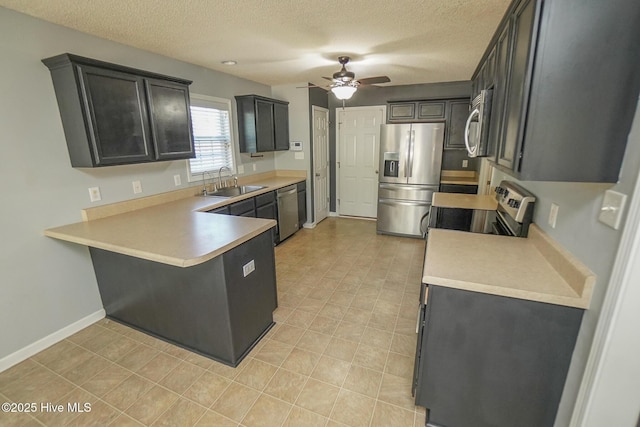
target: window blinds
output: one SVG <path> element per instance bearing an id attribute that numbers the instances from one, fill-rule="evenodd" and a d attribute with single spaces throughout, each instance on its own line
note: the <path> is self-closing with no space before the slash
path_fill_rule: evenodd
<path id="1" fill-rule="evenodd" d="M 191 176 L 201 174 L 206 171 L 216 171 L 225 166 L 234 170 L 229 113 L 227 109 L 215 108 L 212 106 L 202 106 L 203 102 L 199 102 L 200 105 L 191 105 L 192 124 L 194 139 L 196 158 L 189 160 Z"/>

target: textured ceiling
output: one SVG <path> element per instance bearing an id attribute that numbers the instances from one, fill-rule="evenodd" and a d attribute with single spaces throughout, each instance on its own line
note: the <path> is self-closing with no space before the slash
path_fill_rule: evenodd
<path id="1" fill-rule="evenodd" d="M 348 1 L 270 0 L 0 0 L 0 5 L 35 17 L 107 39 L 269 85 L 305 82 L 326 85 L 320 76 L 330 76 L 340 68 L 336 57 L 345 54 L 353 58 L 347 69 L 356 73 L 356 78 L 389 75 L 392 85 L 464 80 L 469 79 L 510 1 L 506 0 L 355 0 Z M 236 66 L 222 66 L 221 61 L 231 59 L 238 61 Z"/>

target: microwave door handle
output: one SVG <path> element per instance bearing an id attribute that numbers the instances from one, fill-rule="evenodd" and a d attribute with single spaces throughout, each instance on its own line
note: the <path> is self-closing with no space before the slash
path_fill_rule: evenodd
<path id="1" fill-rule="evenodd" d="M 469 140 L 469 135 L 471 122 L 473 118 L 475 115 L 479 115 L 479 109 L 475 108 L 471 113 L 468 118 L 466 122 L 464 136 L 465 144 L 468 152 L 470 156 L 474 156 L 477 149 L 477 146 L 471 148 Z"/>

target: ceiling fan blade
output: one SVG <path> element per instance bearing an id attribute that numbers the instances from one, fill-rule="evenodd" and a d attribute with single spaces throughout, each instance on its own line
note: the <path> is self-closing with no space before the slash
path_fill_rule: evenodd
<path id="1" fill-rule="evenodd" d="M 322 78 L 327 80 L 331 81 L 335 80 L 333 78 L 329 77 L 322 76 Z"/>
<path id="2" fill-rule="evenodd" d="M 369 78 L 358 79 L 358 82 L 362 85 L 369 85 L 374 84 L 387 83 L 391 81 L 389 77 L 385 76 L 379 76 L 375 77 L 371 77 Z"/>
<path id="3" fill-rule="evenodd" d="M 315 85 L 310 83 L 306 86 L 296 87 L 297 88 L 306 88 L 319 87 L 323 87 L 321 86 Z"/>

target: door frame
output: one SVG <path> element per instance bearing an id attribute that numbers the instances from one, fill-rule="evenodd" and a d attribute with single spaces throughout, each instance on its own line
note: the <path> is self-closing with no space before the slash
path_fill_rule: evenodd
<path id="1" fill-rule="evenodd" d="M 315 176 L 316 162 L 317 160 L 315 154 L 315 120 L 316 110 L 326 114 L 327 120 L 327 150 L 326 154 L 327 162 L 327 184 L 326 193 L 329 198 L 328 205 L 328 211 L 327 218 L 331 216 L 330 202 L 331 194 L 330 190 L 331 188 L 331 174 L 332 168 L 330 160 L 330 133 L 329 129 L 330 115 L 330 109 L 319 106 L 313 104 L 312 106 L 311 130 L 312 128 L 311 140 L 312 146 L 310 151 L 311 151 L 312 160 L 310 177 L 312 192 L 312 211 L 313 219 L 311 225 L 312 228 L 316 226 L 318 222 L 316 215 L 316 201 L 315 199 L 317 192 L 315 184 Z"/>
<path id="2" fill-rule="evenodd" d="M 338 164 L 340 161 L 340 130 L 339 111 L 350 111 L 367 110 L 380 109 L 382 112 L 382 119 L 381 124 L 386 124 L 386 116 L 387 105 L 372 105 L 370 106 L 342 107 L 335 107 L 335 114 L 336 124 L 335 129 L 336 133 L 335 138 L 336 144 L 336 164 L 334 164 L 336 180 L 336 193 L 335 197 L 336 201 L 336 211 L 337 216 L 341 216 L 339 198 L 340 200 L 340 176 Z M 376 218 L 372 218 L 371 220 L 376 220 Z"/>

